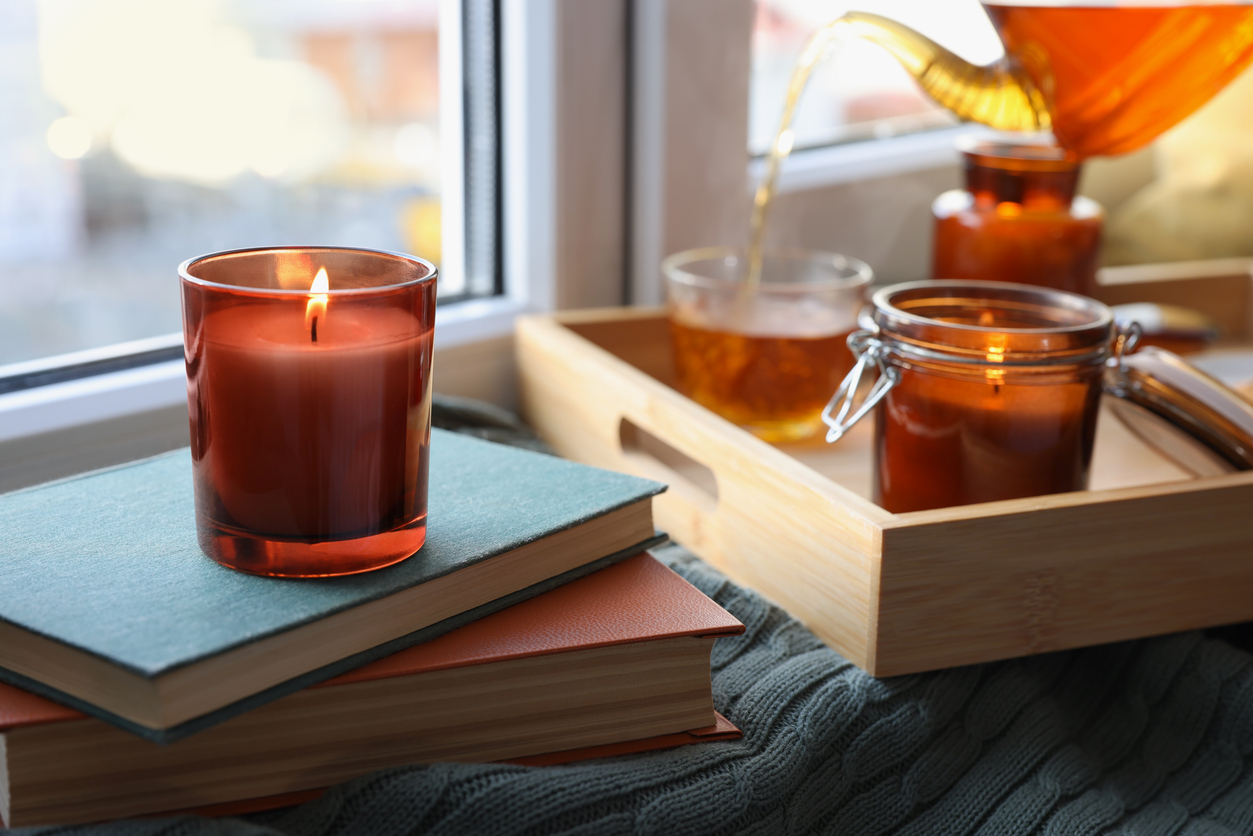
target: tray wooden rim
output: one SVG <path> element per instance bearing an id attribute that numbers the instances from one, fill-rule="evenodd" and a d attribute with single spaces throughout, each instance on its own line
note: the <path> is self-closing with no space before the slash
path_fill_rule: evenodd
<path id="1" fill-rule="evenodd" d="M 605 335 L 619 325 L 665 316 L 661 310 L 615 308 L 526 317 L 518 322 L 517 343 L 525 416 L 565 454 L 599 466 L 633 470 L 619 431 L 627 420 L 715 472 L 719 496 L 712 511 L 672 490 L 657 501 L 659 525 L 736 580 L 780 603 L 837 651 L 877 676 L 893 675 L 1253 619 L 1253 556 L 1253 472 L 892 515 L 839 483 L 715 415 L 609 349 L 623 349 Z M 1253 276 L 1244 262 L 1237 271 L 1212 270 L 1201 278 L 1239 281 L 1250 311 L 1241 315 L 1253 334 Z M 1170 276 L 1131 277 L 1123 284 L 1157 283 L 1175 293 Z M 607 348 L 578 333 L 580 327 L 593 328 Z M 772 524 L 754 526 L 748 517 L 765 514 Z"/>
<path id="2" fill-rule="evenodd" d="M 1230 486 L 1253 484 L 1253 470 L 1179 481 L 1110 489 L 1093 489 L 1018 499 L 1002 500 L 931 510 L 893 513 L 884 509 L 741 428 L 693 401 L 668 385 L 603 348 L 582 337 L 566 326 L 573 325 L 653 320 L 665 317 L 665 308 L 657 306 L 584 309 L 548 314 L 528 314 L 519 319 L 522 329 L 554 327 L 553 334 L 569 335 L 579 350 L 596 352 L 600 362 L 610 365 L 637 385 L 685 412 L 712 432 L 731 436 L 736 444 L 748 446 L 762 456 L 764 461 L 782 469 L 799 468 L 821 481 L 819 487 L 881 528 L 889 529 L 959 520 L 970 520 L 1056 508 L 1124 501 L 1141 497 L 1188 493 L 1220 489 Z"/>

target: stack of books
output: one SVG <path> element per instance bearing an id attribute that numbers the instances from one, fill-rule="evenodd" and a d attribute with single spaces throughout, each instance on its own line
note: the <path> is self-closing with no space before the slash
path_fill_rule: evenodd
<path id="1" fill-rule="evenodd" d="M 332 579 L 294 580 L 257 577 L 226 570 L 198 552 L 187 451 L 0 497 L 0 692 L 0 815 L 11 826 L 72 823 L 219 805 L 263 798 L 276 804 L 383 767 L 443 760 L 549 763 L 738 735 L 712 708 L 709 660 L 714 639 L 743 632 L 740 623 L 645 552 L 656 542 L 650 503 L 660 484 L 435 430 L 432 441 L 428 537 L 421 553 L 374 573 Z"/>

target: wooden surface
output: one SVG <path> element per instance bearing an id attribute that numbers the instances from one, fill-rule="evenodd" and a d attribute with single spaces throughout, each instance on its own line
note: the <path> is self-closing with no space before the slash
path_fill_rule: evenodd
<path id="1" fill-rule="evenodd" d="M 1144 446 L 1107 416 L 1100 423 L 1089 491 L 893 515 L 869 502 L 869 426 L 839 443 L 769 446 L 672 390 L 670 343 L 663 311 L 610 309 L 527 319 L 519 324 L 517 345 L 524 416 L 560 453 L 578 460 L 668 481 L 673 489 L 654 501 L 659 526 L 714 565 L 788 609 L 831 646 L 875 675 L 893 675 L 1253 619 L 1253 532 L 1246 509 L 1253 508 L 1253 472 L 1195 480 Z M 1201 308 L 1224 313 L 1229 338 L 1249 335 L 1250 275 L 1238 272 L 1200 278 L 1191 298 L 1184 278 L 1168 276 L 1118 282 L 1109 301 L 1153 300 L 1162 287 Z"/>

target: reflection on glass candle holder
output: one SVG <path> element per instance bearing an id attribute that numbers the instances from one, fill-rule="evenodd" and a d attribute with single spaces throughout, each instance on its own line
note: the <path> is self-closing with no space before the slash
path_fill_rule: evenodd
<path id="1" fill-rule="evenodd" d="M 934 201 L 935 232 L 932 277 L 938 279 L 1000 280 L 1048 287 L 1093 296 L 1104 214 L 1098 203 L 1076 194 L 1081 165 L 1053 146 L 976 141 L 963 145 L 966 189 L 946 192 Z"/>
<path id="2" fill-rule="evenodd" d="M 226 566 L 255 574 L 306 577 L 349 574 L 388 566 L 415 553 L 425 541 L 431 394 L 431 359 L 436 280 L 435 267 L 422 259 L 374 251 L 311 247 L 232 251 L 195 258 L 180 265 L 198 537 L 204 553 Z"/>
<path id="3" fill-rule="evenodd" d="M 661 265 L 667 279 L 670 326 L 678 388 L 693 400 L 770 442 L 794 441 L 813 435 L 821 428 L 820 413 L 830 393 L 853 364 L 845 339 L 853 329 L 872 273 L 865 263 L 839 255 L 799 250 L 766 251 L 760 282 L 748 282 L 748 264 L 744 252 L 729 248 L 706 248 L 671 255 Z"/>
<path id="4" fill-rule="evenodd" d="M 897 285 L 874 293 L 872 317 L 878 331 L 859 331 L 850 338 L 859 360 L 822 415 L 833 442 L 872 407 L 875 413 L 873 501 L 894 513 L 1086 489 L 1104 368 L 1117 334 L 1109 307 L 1075 294 L 1004 283 L 946 281 Z M 874 365 L 880 376 L 859 408 L 852 409 L 859 378 Z"/>

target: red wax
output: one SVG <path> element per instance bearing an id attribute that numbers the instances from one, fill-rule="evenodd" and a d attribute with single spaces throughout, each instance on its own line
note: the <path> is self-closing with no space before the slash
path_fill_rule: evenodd
<path id="1" fill-rule="evenodd" d="M 1077 295 L 1016 284 L 969 281 L 906 283 L 878 291 L 873 298 L 876 333 L 865 335 L 892 382 L 875 408 L 874 502 L 895 513 L 1083 490 L 1087 487 L 1103 374 L 1114 334 L 1113 313 L 1099 302 Z"/>
<path id="2" fill-rule="evenodd" d="M 1014 382 L 999 385 L 973 376 L 965 379 L 901 370 L 901 378 L 876 411 L 876 451 L 873 486 L 874 502 L 894 513 L 1081 490 L 1087 486 L 1100 394 L 1100 368 L 1071 380 L 1035 384 Z"/>
<path id="3" fill-rule="evenodd" d="M 276 295 L 195 285 L 184 281 L 194 475 L 201 545 L 211 557 L 235 569 L 272 575 L 311 576 L 346 574 L 391 564 L 419 550 L 425 537 L 434 282 L 377 296 L 328 294 L 325 309 L 315 308 L 316 326 L 307 314 L 309 295 Z"/>

